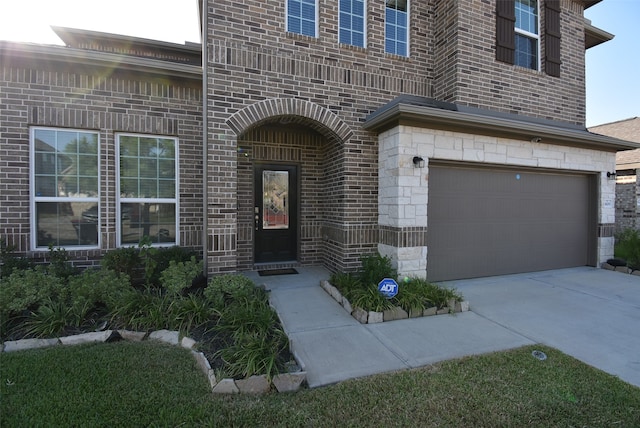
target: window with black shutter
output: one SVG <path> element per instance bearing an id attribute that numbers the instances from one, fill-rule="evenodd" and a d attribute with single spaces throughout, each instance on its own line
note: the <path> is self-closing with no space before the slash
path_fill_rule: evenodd
<path id="1" fill-rule="evenodd" d="M 560 67 L 561 63 L 560 56 L 560 41 L 561 37 L 560 28 L 560 0 L 545 0 L 545 71 L 549 76 L 560 77 Z"/>
<path id="2" fill-rule="evenodd" d="M 497 60 L 512 64 L 514 63 L 515 41 L 515 15 L 514 0 L 497 0 L 496 23 L 496 58 Z"/>
<path id="3" fill-rule="evenodd" d="M 544 70 L 549 76 L 560 76 L 560 0 L 544 0 L 545 29 L 541 32 L 538 2 L 537 0 L 496 0 L 496 60 L 536 70 L 540 70 L 540 34 L 544 32 L 545 46 Z"/>

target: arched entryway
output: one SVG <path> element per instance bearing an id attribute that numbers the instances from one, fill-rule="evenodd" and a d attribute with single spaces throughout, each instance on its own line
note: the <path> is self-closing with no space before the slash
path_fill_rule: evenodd
<path id="1" fill-rule="evenodd" d="M 332 251 L 326 236 L 327 224 L 338 221 L 343 211 L 343 183 L 340 177 L 344 175 L 344 140 L 351 137 L 350 128 L 331 111 L 310 102 L 293 99 L 277 99 L 260 102 L 240 111 L 229 119 L 229 126 L 237 132 L 238 162 L 237 166 L 238 192 L 238 270 L 248 270 L 263 266 L 332 265 Z"/>

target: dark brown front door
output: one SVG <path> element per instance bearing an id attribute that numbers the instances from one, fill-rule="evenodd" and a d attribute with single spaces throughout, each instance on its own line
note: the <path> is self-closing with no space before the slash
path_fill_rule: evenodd
<path id="1" fill-rule="evenodd" d="M 255 196 L 254 207 L 254 259 L 255 263 L 264 263 L 293 261 L 297 260 L 297 213 L 298 207 L 297 166 L 289 165 L 256 165 L 254 172 L 254 192 Z"/>

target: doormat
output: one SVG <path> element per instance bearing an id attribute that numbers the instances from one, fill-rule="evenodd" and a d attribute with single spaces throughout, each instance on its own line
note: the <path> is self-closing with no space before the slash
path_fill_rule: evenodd
<path id="1" fill-rule="evenodd" d="M 268 276 L 281 275 L 298 274 L 297 270 L 293 268 L 285 268 L 283 269 L 262 270 L 258 271 L 259 276 Z"/>

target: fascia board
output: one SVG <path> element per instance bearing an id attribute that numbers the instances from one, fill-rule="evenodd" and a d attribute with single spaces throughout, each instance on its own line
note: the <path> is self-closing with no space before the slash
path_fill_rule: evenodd
<path id="1" fill-rule="evenodd" d="M 102 67 L 117 68 L 162 75 L 167 75 L 198 80 L 202 80 L 202 68 L 198 66 L 174 63 L 164 61 L 103 52 L 96 52 L 58 46 L 0 42 L 0 57 L 3 61 L 7 58 L 14 57 L 36 60 L 37 61 L 56 60 L 74 64 L 80 64 L 95 67 Z"/>
<path id="2" fill-rule="evenodd" d="M 461 132 L 480 133 L 485 135 L 502 136 L 524 140 L 540 137 L 543 143 L 572 146 L 586 147 L 609 151 L 616 151 L 640 148 L 640 144 L 578 130 L 491 116 L 405 104 L 396 104 L 365 123 L 364 128 L 371 131 L 378 131 L 388 129 L 399 124 L 427 125 L 437 129 L 453 129 Z"/>

